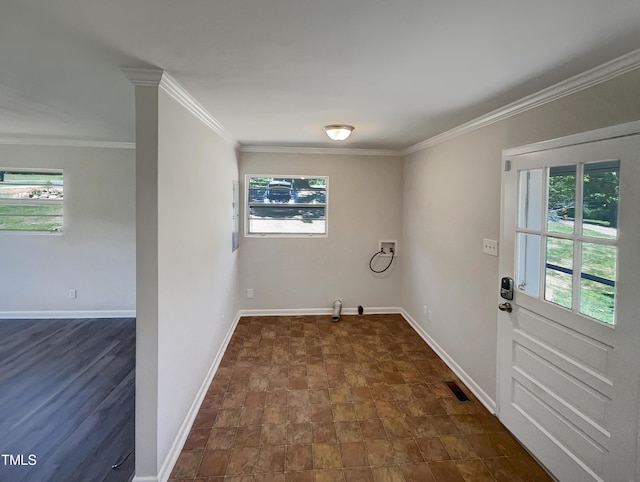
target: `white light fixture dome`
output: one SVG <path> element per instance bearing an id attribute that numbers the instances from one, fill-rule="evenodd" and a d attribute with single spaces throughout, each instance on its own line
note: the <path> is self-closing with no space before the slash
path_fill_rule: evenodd
<path id="1" fill-rule="evenodd" d="M 348 125 L 328 125 L 323 127 L 323 129 L 330 139 L 337 141 L 342 141 L 348 138 L 351 134 L 355 127 Z"/>

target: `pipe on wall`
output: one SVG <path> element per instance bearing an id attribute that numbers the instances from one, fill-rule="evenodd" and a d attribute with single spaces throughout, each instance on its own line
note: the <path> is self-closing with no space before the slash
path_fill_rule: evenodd
<path id="1" fill-rule="evenodd" d="M 339 321 L 341 315 L 342 305 L 342 300 L 338 299 L 337 298 L 334 302 L 333 306 L 332 317 L 332 321 L 336 322 Z"/>

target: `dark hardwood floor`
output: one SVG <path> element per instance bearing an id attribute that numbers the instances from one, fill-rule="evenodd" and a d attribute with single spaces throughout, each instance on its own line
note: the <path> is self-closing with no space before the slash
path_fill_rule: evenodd
<path id="1" fill-rule="evenodd" d="M 0 320 L 0 482 L 103 482 L 123 482 L 131 479 L 134 468 L 134 444 L 135 350 L 135 319 L 106 319 L 50 320 Z M 124 459 L 130 452 L 130 457 L 118 470 L 112 470 L 112 465 Z"/>

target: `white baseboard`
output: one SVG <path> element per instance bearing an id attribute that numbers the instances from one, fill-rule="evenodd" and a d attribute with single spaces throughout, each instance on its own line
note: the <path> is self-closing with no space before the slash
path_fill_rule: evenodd
<path id="1" fill-rule="evenodd" d="M 332 315 L 332 308 L 293 309 L 270 309 L 248 310 L 242 310 L 239 312 L 239 316 L 293 316 L 316 315 Z M 402 314 L 403 309 L 398 307 L 364 307 L 364 314 Z M 357 314 L 357 308 L 342 308 L 342 314 L 349 315 Z"/>
<path id="2" fill-rule="evenodd" d="M 168 480 L 172 470 L 179 456 L 200 408 L 217 370 L 235 329 L 242 315 L 239 310 L 230 326 L 205 378 L 202 383 L 170 449 L 158 474 L 157 478 L 150 478 L 146 477 L 138 478 L 134 477 L 133 482 L 165 482 Z"/>
<path id="3" fill-rule="evenodd" d="M 403 309 L 401 313 L 408 323 L 438 355 L 471 391 L 475 396 L 492 414 L 496 414 L 496 403 L 453 359 L 424 329 L 421 325 L 420 325 Z"/>
<path id="4" fill-rule="evenodd" d="M 5 319 L 73 319 L 98 318 L 136 318 L 136 310 L 104 310 L 102 311 L 0 311 L 0 320 Z"/>

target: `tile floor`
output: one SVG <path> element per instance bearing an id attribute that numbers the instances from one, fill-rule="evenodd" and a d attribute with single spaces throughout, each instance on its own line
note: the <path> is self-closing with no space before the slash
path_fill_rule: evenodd
<path id="1" fill-rule="evenodd" d="M 171 475 L 170 481 L 227 482 L 411 482 L 447 481 L 488 482 L 548 481 L 552 480 L 457 378 L 400 315 L 367 315 L 363 316 L 344 316 L 335 324 L 328 316 L 246 317 L 240 320 Z M 472 400 L 459 402 L 444 382 L 455 380 Z"/>

